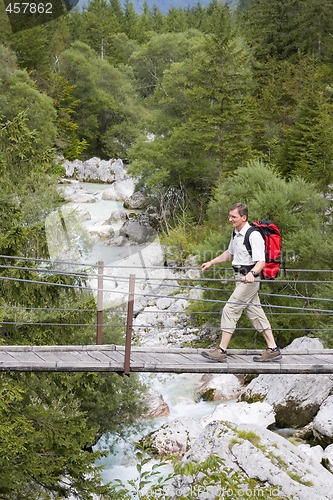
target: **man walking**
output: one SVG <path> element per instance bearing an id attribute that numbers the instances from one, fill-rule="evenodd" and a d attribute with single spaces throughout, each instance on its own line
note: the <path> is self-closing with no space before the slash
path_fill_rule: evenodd
<path id="1" fill-rule="evenodd" d="M 248 222 L 248 207 L 242 203 L 236 203 L 229 209 L 229 220 L 233 228 L 233 233 L 227 250 L 217 257 L 201 265 L 202 271 L 206 271 L 213 265 L 232 260 L 232 266 L 235 272 L 236 287 L 234 291 L 225 305 L 222 312 L 221 323 L 222 337 L 218 347 L 201 353 L 206 358 L 215 362 L 222 362 L 227 360 L 227 348 L 243 310 L 256 330 L 262 333 L 268 348 L 258 356 L 254 356 L 253 360 L 259 362 L 267 362 L 280 360 L 282 356 L 280 351 L 275 342 L 271 327 L 261 305 L 258 293 L 260 285 L 260 273 L 265 265 L 265 243 L 259 231 L 252 231 L 249 237 L 252 253 L 251 257 L 244 244 L 244 238 L 247 231 L 251 226 Z"/>

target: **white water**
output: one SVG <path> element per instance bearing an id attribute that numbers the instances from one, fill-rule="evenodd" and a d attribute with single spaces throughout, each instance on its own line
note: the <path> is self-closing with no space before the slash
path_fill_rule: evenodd
<path id="1" fill-rule="evenodd" d="M 204 416 L 212 413 L 218 402 L 206 402 L 197 400 L 197 391 L 201 383 L 202 374 L 141 374 L 142 380 L 156 391 L 162 395 L 170 410 L 170 416 L 146 420 L 139 435 L 133 426 L 127 429 L 130 436 L 126 442 L 122 440 L 114 444 L 113 436 L 108 440 L 104 438 L 99 441 L 97 448 L 104 449 L 109 449 L 112 443 L 114 451 L 110 453 L 97 464 L 103 464 L 104 470 L 102 477 L 104 484 L 118 478 L 126 484 L 129 480 L 137 477 L 136 460 L 134 449 L 134 443 L 139 441 L 141 437 L 158 428 L 165 423 L 171 420 L 189 416 L 198 420 Z M 76 202 L 71 204 L 77 209 L 90 214 L 90 219 L 85 221 L 84 225 L 88 228 L 101 224 L 109 218 L 112 212 L 129 212 L 123 208 L 123 202 L 103 200 L 102 195 L 103 191 L 109 188 L 109 184 L 79 183 L 86 193 L 95 195 L 96 203 L 88 203 Z M 86 261 L 89 256 L 89 262 L 94 264 L 100 260 L 104 261 L 106 265 L 116 262 L 140 251 L 141 247 L 137 245 L 121 247 L 115 247 L 99 243 L 94 243 L 91 254 L 83 257 Z M 113 229 L 117 232 L 121 224 Z"/>
<path id="2" fill-rule="evenodd" d="M 197 391 L 201 383 L 202 374 L 168 374 L 164 375 L 158 374 L 144 374 L 142 377 L 144 381 L 162 395 L 170 410 L 170 415 L 167 417 L 161 417 L 147 420 L 143 428 L 139 434 L 132 428 L 127 428 L 130 432 L 130 436 L 128 440 L 119 442 L 112 453 L 109 453 L 107 457 L 99 461 L 98 465 L 104 465 L 104 471 L 102 474 L 102 479 L 104 483 L 119 479 L 126 485 L 127 482 L 138 477 L 136 466 L 136 459 L 134 451 L 134 443 L 139 441 L 141 437 L 157 429 L 166 422 L 183 417 L 190 417 L 199 421 L 204 416 L 212 413 L 214 409 L 220 402 L 211 402 L 197 401 Z M 102 449 L 108 447 L 108 441 L 102 439 L 97 448 Z M 110 443 L 114 442 L 111 437 Z M 150 467 L 154 462 L 152 461 Z"/>
<path id="3" fill-rule="evenodd" d="M 107 200 L 102 199 L 102 192 L 110 188 L 111 184 L 85 183 L 79 183 L 85 192 L 96 196 L 96 203 L 84 203 L 76 202 L 72 204 L 75 208 L 89 212 L 91 218 L 83 223 L 88 228 L 92 228 L 106 221 L 114 213 L 127 213 L 131 212 L 123 207 L 123 202 L 119 201 Z M 118 246 L 110 246 L 99 242 L 95 242 L 90 253 L 83 256 L 84 261 L 94 264 L 102 260 L 106 265 L 110 265 L 139 251 L 142 247 L 138 245 Z M 120 230 L 121 224 L 112 223 L 113 227 L 116 233 Z"/>

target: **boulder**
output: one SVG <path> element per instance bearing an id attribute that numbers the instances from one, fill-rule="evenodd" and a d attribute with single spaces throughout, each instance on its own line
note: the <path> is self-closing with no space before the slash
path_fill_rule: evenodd
<path id="1" fill-rule="evenodd" d="M 65 170 L 65 173 L 66 177 L 70 178 L 75 176 L 75 173 L 81 169 L 83 164 L 84 163 L 80 160 L 77 159 L 73 161 L 65 160 L 64 160 L 62 164 Z"/>
<path id="2" fill-rule="evenodd" d="M 303 350 L 313 350 L 317 349 L 319 350 L 324 349 L 324 347 L 322 343 L 319 339 L 315 338 L 305 337 L 301 337 L 294 339 L 291 344 L 284 349 L 285 351 L 298 349 Z"/>
<path id="3" fill-rule="evenodd" d="M 239 380 L 235 375 L 231 374 L 222 374 L 220 375 L 211 375 L 205 378 L 201 386 L 199 387 L 198 392 L 203 400 L 210 401 L 222 400 L 227 399 L 236 399 L 239 395 L 242 389 L 241 384 Z"/>
<path id="4" fill-rule="evenodd" d="M 259 401 L 271 403 L 276 413 L 276 422 L 279 427 L 292 427 L 296 428 L 303 427 L 313 420 L 323 402 L 333 390 L 333 375 L 310 375 L 302 374 L 300 375 L 261 375 L 252 381 L 241 395 L 239 400 L 250 402 Z"/>
<path id="5" fill-rule="evenodd" d="M 125 179 L 123 180 L 114 182 L 111 187 L 102 192 L 102 199 L 105 200 L 123 201 L 134 192 L 134 183 L 132 179 Z"/>
<path id="6" fill-rule="evenodd" d="M 183 456 L 182 461 L 188 464 L 189 472 L 191 462 L 201 463 L 213 455 L 219 456 L 224 462 L 224 468 L 218 468 L 217 473 L 225 475 L 225 481 L 219 479 L 217 485 L 214 481 L 212 471 L 207 477 L 210 484 L 206 483 L 204 488 L 205 496 L 195 498 L 216 498 L 220 496 L 228 495 L 227 479 L 232 475 L 233 484 L 238 479 L 236 490 L 230 493 L 230 498 L 248 498 L 252 497 L 303 500 L 328 500 L 332 499 L 333 476 L 327 469 L 303 451 L 282 437 L 266 429 L 253 424 L 239 424 L 235 425 L 228 422 L 213 422 L 206 427 L 197 438 L 194 434 L 189 441 L 189 451 Z M 188 474 L 184 474 L 176 477 L 166 492 L 172 498 L 186 498 L 193 494 L 195 478 Z"/>
<path id="7" fill-rule="evenodd" d="M 148 204 L 149 201 L 147 197 L 143 192 L 137 191 L 127 198 L 124 202 L 124 208 L 129 209 L 138 210 L 142 210 L 146 208 Z"/>
<path id="8" fill-rule="evenodd" d="M 156 302 L 156 307 L 161 310 L 165 310 L 169 308 L 171 306 L 172 300 L 170 297 L 160 297 L 162 298 L 158 298 Z"/>
<path id="9" fill-rule="evenodd" d="M 110 242 L 111 238 L 114 236 L 115 232 L 112 226 L 110 225 L 94 225 L 96 226 L 89 227 L 88 230 L 89 234 L 97 240 L 99 240 L 105 242 Z"/>
<path id="10" fill-rule="evenodd" d="M 318 462 L 321 463 L 323 458 L 324 452 L 323 448 L 319 445 L 314 446 L 310 446 L 310 444 L 303 443 L 303 444 L 298 445 L 298 448 L 305 452 L 306 454 Z"/>
<path id="11" fill-rule="evenodd" d="M 305 426 L 304 427 L 297 430 L 292 433 L 293 437 L 296 439 L 307 441 L 312 441 L 313 439 L 313 422 L 311 422 Z"/>
<path id="12" fill-rule="evenodd" d="M 165 401 L 162 395 L 157 391 L 151 389 L 148 394 L 147 403 L 148 407 L 147 416 L 157 418 L 155 417 L 170 416 L 170 410 L 168 405 Z"/>
<path id="13" fill-rule="evenodd" d="M 94 194 L 88 193 L 85 191 L 81 185 L 73 183 L 69 184 L 61 185 L 59 190 L 66 201 L 74 203 L 96 203 L 96 198 Z"/>
<path id="14" fill-rule="evenodd" d="M 118 159 L 102 160 L 99 158 L 94 157 L 85 161 L 78 160 L 70 161 L 66 160 L 62 163 L 67 177 L 76 177 L 79 181 L 94 182 L 100 182 L 111 183 L 115 181 L 120 181 L 126 178 L 126 172 L 122 160 Z"/>
<path id="15" fill-rule="evenodd" d="M 154 240 L 157 236 L 157 229 L 153 220 L 149 217 L 141 214 L 136 217 L 128 220 L 124 223 L 120 230 L 120 235 L 125 237 L 131 242 L 139 244 L 143 244 Z"/>
<path id="16" fill-rule="evenodd" d="M 323 459 L 322 461 L 324 466 L 333 474 L 333 444 L 332 444 L 325 448 L 323 455 Z"/>
<path id="17" fill-rule="evenodd" d="M 211 415 L 203 417 L 200 422 L 204 426 L 205 426 L 212 422 L 217 421 L 231 422 L 235 424 L 252 423 L 263 427 L 267 427 L 275 423 L 275 414 L 272 406 L 267 403 L 243 403 L 240 402 L 236 403 L 226 403 L 218 405 Z"/>
<path id="18" fill-rule="evenodd" d="M 163 425 L 149 436 L 149 440 L 153 449 L 158 455 L 163 456 L 171 454 L 175 454 L 182 457 L 188 450 L 191 441 L 202 432 L 202 428 L 199 422 L 190 417 L 182 417 L 182 419 L 175 419 L 169 423 Z"/>
<path id="19" fill-rule="evenodd" d="M 110 214 L 110 216 L 105 222 L 106 225 L 111 224 L 109 225 L 116 224 L 122 224 L 127 220 L 127 216 L 125 212 L 115 211 Z"/>
<path id="20" fill-rule="evenodd" d="M 313 433 L 317 441 L 326 446 L 329 444 L 333 443 L 333 395 L 331 395 L 323 402 L 317 414 L 314 419 L 313 424 Z"/>
<path id="21" fill-rule="evenodd" d="M 333 391 L 333 375 L 307 374 L 292 374 L 284 375 L 274 374 L 272 375 L 260 375 L 256 378 L 252 380 L 241 395 L 239 399 L 247 402 L 264 401 L 272 405 L 276 413 L 276 422 L 278 427 L 291 427 L 298 428 L 303 427 L 311 422 L 317 413 L 321 405 Z M 300 338 L 292 342 L 285 350 L 299 348 L 313 349 L 324 348 L 319 339 Z"/>

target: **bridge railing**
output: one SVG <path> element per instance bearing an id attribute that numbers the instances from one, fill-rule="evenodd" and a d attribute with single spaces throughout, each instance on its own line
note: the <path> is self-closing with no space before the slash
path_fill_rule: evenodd
<path id="1" fill-rule="evenodd" d="M 81 286 L 52 282 L 42 278 L 47 273 L 84 278 L 90 275 L 90 282 L 87 287 L 94 294 L 96 303 L 96 325 L 81 325 L 72 323 L 68 326 L 96 326 L 96 344 L 103 345 L 103 330 L 106 325 L 103 320 L 104 313 L 110 309 L 110 303 L 116 296 L 124 309 L 125 347 L 124 373 L 129 373 L 131 349 L 133 342 L 133 327 L 137 330 L 153 328 L 160 329 L 169 328 L 167 320 L 162 324 L 134 324 L 135 315 L 142 305 L 135 309 L 136 304 L 143 301 L 147 303 L 162 299 L 170 301 L 198 302 L 202 305 L 206 303 L 214 304 L 221 309 L 229 297 L 231 288 L 228 284 L 234 281 L 231 270 L 221 267 L 219 276 L 208 277 L 200 272 L 200 266 L 139 268 L 126 266 L 106 265 L 101 261 L 96 264 L 82 264 L 85 272 L 71 271 L 71 263 L 62 263 L 62 268 L 54 266 L 54 262 L 10 256 L 0 256 L 0 282 L 13 281 L 17 284 L 59 286 L 67 288 L 82 288 Z M 277 317 L 291 315 L 301 315 L 304 319 L 305 315 L 319 316 L 327 320 L 332 318 L 333 312 L 332 308 L 333 298 L 322 296 L 315 296 L 313 291 L 308 295 L 302 295 L 295 287 L 300 284 L 307 286 L 318 285 L 332 286 L 333 270 L 315 270 L 287 269 L 287 273 L 271 284 L 280 285 L 278 293 L 260 291 L 261 303 L 271 317 Z M 10 270 L 39 272 L 41 279 L 30 279 L 20 278 L 10 275 Z M 210 311 L 199 309 L 189 313 L 192 317 L 196 315 L 206 316 L 219 315 L 220 311 Z M 221 293 L 219 299 L 204 298 L 202 294 L 203 290 Z M 320 325 L 320 328 L 310 328 L 311 332 L 329 330 L 331 325 Z M 307 334 L 306 327 L 300 328 L 285 328 L 279 330 L 286 332 L 298 330 Z M 170 314 L 168 308 L 159 311 L 160 316 Z M 216 322 L 212 325 L 208 322 L 208 328 L 219 330 Z M 186 314 L 186 310 L 181 309 L 177 311 L 173 310 L 173 314 Z M 19 323 L 3 321 L 0 322 L 4 326 L 9 324 L 14 325 Z M 8 304 L 0 307 L 13 308 L 18 306 Z M 52 326 L 65 326 L 62 322 Z M 151 310 L 146 314 L 153 314 L 157 311 Z M 302 279 L 302 274 L 306 272 L 306 279 Z M 296 305 L 290 305 L 291 300 Z M 278 298 L 281 303 L 276 303 Z"/>

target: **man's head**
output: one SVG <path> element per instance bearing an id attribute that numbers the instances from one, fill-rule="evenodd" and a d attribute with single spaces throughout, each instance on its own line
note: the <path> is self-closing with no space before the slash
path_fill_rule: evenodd
<path id="1" fill-rule="evenodd" d="M 229 220 L 233 228 L 239 231 L 243 228 L 247 221 L 248 217 L 248 209 L 246 205 L 242 203 L 237 203 L 233 205 L 232 205 L 229 210 Z"/>

